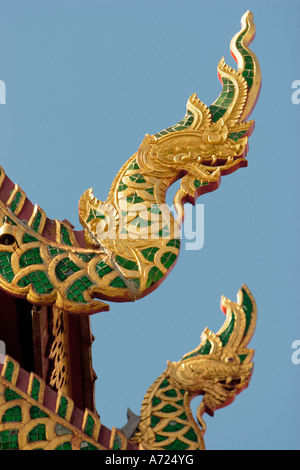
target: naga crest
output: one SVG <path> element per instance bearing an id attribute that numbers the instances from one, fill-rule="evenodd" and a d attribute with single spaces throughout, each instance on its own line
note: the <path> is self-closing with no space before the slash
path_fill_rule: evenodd
<path id="1" fill-rule="evenodd" d="M 178 178 L 182 177 L 181 186 L 175 197 L 175 202 L 180 222 L 183 215 L 183 203 L 188 201 L 194 204 L 199 195 L 217 188 L 220 183 L 220 177 L 233 172 L 240 167 L 247 166 L 246 158 L 248 147 L 248 139 L 254 128 L 254 120 L 246 121 L 256 103 L 261 88 L 261 76 L 259 64 L 255 55 L 248 47 L 255 35 L 255 29 L 252 13 L 248 11 L 242 17 L 242 30 L 235 35 L 231 42 L 231 52 L 238 65 L 237 71 L 226 65 L 223 57 L 218 65 L 218 75 L 222 84 L 222 90 L 216 101 L 208 107 L 193 94 L 187 102 L 187 111 L 185 116 L 179 123 L 152 136 L 146 135 L 138 151 L 138 161 L 141 167 L 159 177 L 169 177 L 174 175 Z"/>
<path id="2" fill-rule="evenodd" d="M 168 443 L 174 440 L 174 432 L 181 443 L 181 448 L 198 449 L 204 449 L 203 435 L 206 429 L 202 416 L 205 412 L 212 416 L 215 410 L 228 405 L 249 385 L 253 370 L 252 358 L 255 350 L 246 348 L 255 331 L 257 312 L 255 301 L 247 286 L 243 285 L 238 293 L 236 303 L 222 296 L 221 303 L 221 309 L 226 315 L 226 320 L 216 335 L 207 328 L 202 332 L 200 345 L 177 362 L 168 362 L 167 369 L 152 385 L 145 396 L 141 411 L 141 421 L 135 439 L 145 448 L 152 448 L 168 449 Z M 197 411 L 197 419 L 201 429 L 197 425 L 190 410 L 190 402 L 196 395 L 204 395 Z"/>

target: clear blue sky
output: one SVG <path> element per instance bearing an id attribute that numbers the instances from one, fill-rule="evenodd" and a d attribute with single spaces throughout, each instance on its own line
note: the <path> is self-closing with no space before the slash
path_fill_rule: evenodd
<path id="1" fill-rule="evenodd" d="M 299 27 L 300 5 L 298 1 L 242 1 L 146 0 L 142 1 L 42 0 L 0 0 L 0 79 L 6 82 L 6 104 L 0 107 L 0 140 L 1 164 L 10 178 L 21 185 L 33 203 L 38 203 L 50 218 L 68 219 L 79 229 L 77 204 L 82 193 L 92 186 L 96 197 L 105 200 L 113 178 L 121 166 L 137 149 L 145 133 L 154 133 L 177 122 L 185 113 L 186 100 L 194 92 L 209 106 L 221 90 L 217 75 L 217 63 L 224 55 L 228 65 L 234 65 L 229 52 L 230 39 L 240 28 L 241 15 L 249 9 L 253 12 L 257 30 L 252 47 L 261 63 L 263 83 L 260 99 L 252 116 L 256 122 L 256 128 L 250 139 L 249 166 L 223 178 L 219 190 L 197 199 L 205 208 L 205 239 L 203 248 L 198 251 L 183 250 L 175 268 L 160 288 L 148 297 L 133 304 L 111 304 L 111 311 L 92 316 L 92 331 L 96 339 L 93 346 L 93 364 L 98 377 L 96 388 L 96 404 L 104 425 L 121 427 L 125 424 L 127 406 L 138 414 L 142 399 L 149 386 L 165 368 L 167 359 L 176 360 L 199 344 L 200 334 L 206 326 L 216 332 L 225 320 L 218 306 L 222 294 L 234 300 L 242 283 L 246 283 L 255 296 L 258 307 L 258 325 L 251 345 L 255 350 L 255 368 L 250 387 L 235 399 L 232 405 L 217 412 L 214 418 L 207 417 L 206 445 L 208 449 L 299 449 L 300 387 L 300 366 L 292 363 L 292 342 L 300 338 L 299 303 L 299 130 L 300 106 L 292 103 L 292 82 L 300 79 L 299 46 L 300 38 Z"/>

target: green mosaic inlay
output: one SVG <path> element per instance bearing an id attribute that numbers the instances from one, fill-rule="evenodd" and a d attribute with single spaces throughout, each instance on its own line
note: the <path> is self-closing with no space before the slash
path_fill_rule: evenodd
<path id="1" fill-rule="evenodd" d="M 151 262 L 155 261 L 154 260 L 155 255 L 159 249 L 158 247 L 149 247 L 149 248 L 142 250 L 141 251 L 141 252 L 145 259 L 146 259 Z"/>
<path id="2" fill-rule="evenodd" d="M 164 394 L 165 396 L 170 397 L 177 397 L 177 393 L 175 389 L 171 389 L 164 392 Z"/>
<path id="3" fill-rule="evenodd" d="M 166 404 L 160 411 L 160 412 L 165 413 L 172 413 L 177 411 L 177 408 L 170 404 Z"/>
<path id="4" fill-rule="evenodd" d="M 38 401 L 40 389 L 40 381 L 34 377 L 32 382 L 31 397 L 37 401 Z"/>
<path id="5" fill-rule="evenodd" d="M 166 427 L 161 430 L 164 432 L 177 432 L 184 428 L 185 426 L 184 424 L 175 422 L 176 421 L 170 421 Z"/>
<path id="6" fill-rule="evenodd" d="M 169 228 L 168 225 L 165 225 L 164 227 L 155 234 L 155 236 L 160 236 L 158 237 L 166 238 L 170 236 Z"/>
<path id="7" fill-rule="evenodd" d="M 137 164 L 135 160 L 133 160 L 133 162 L 128 166 L 127 171 L 132 170 L 137 170 L 139 169 L 139 165 Z"/>
<path id="8" fill-rule="evenodd" d="M 143 176 L 142 174 L 139 173 L 129 176 L 129 178 L 132 182 L 140 184 L 141 183 L 145 183 L 146 181 Z"/>
<path id="9" fill-rule="evenodd" d="M 246 323 L 244 335 L 246 335 L 251 321 L 253 309 L 253 304 L 251 299 L 247 293 L 245 289 L 242 289 L 243 297 L 242 307 L 245 313 L 246 319 Z"/>
<path id="10" fill-rule="evenodd" d="M 84 431 L 89 437 L 92 437 L 93 432 L 95 424 L 95 422 L 92 416 L 90 415 L 88 415 L 86 422 L 85 428 Z"/>
<path id="11" fill-rule="evenodd" d="M 153 223 L 151 222 L 153 221 L 144 219 L 139 215 L 137 217 L 130 222 L 130 224 L 136 226 L 136 228 L 144 228 L 149 226 Z"/>
<path id="12" fill-rule="evenodd" d="M 18 206 L 20 202 L 22 197 L 22 193 L 19 191 L 17 191 L 12 201 L 9 206 L 12 212 L 14 213 Z"/>
<path id="13" fill-rule="evenodd" d="M 0 252 L 0 273 L 3 278 L 8 282 L 11 283 L 14 277 L 14 273 L 11 264 L 11 259 L 12 253 L 10 252 Z"/>
<path id="14" fill-rule="evenodd" d="M 82 276 L 82 277 L 76 280 L 69 288 L 67 292 L 67 298 L 76 302 L 86 303 L 86 301 L 82 293 L 83 292 L 93 285 L 93 283 L 88 276 Z"/>
<path id="15" fill-rule="evenodd" d="M 178 249 L 180 248 L 181 241 L 179 240 L 181 239 L 172 239 L 174 240 L 170 240 L 166 245 L 167 246 L 173 246 Z"/>
<path id="16" fill-rule="evenodd" d="M 69 232 L 66 226 L 65 226 L 61 224 L 61 230 L 60 228 L 62 242 L 68 245 L 72 246 L 72 244 Z"/>
<path id="17" fill-rule="evenodd" d="M 21 407 L 17 405 L 13 407 L 6 410 L 2 417 L 2 422 L 21 422 L 22 420 L 22 416 Z"/>
<path id="18" fill-rule="evenodd" d="M 55 450 L 72 450 L 72 447 L 71 442 L 64 442 L 64 443 L 55 448 Z"/>
<path id="19" fill-rule="evenodd" d="M 38 211 L 34 219 L 32 225 L 31 223 L 31 228 L 36 232 L 38 232 L 42 218 L 42 213 L 39 211 Z"/>
<path id="20" fill-rule="evenodd" d="M 219 335 L 219 337 L 221 341 L 223 346 L 225 346 L 227 343 L 233 331 L 235 322 L 235 318 L 236 317 L 232 316 L 229 324 L 225 331 Z"/>
<path id="21" fill-rule="evenodd" d="M 171 444 L 164 446 L 163 446 L 165 450 L 185 450 L 189 448 L 189 445 L 183 442 L 179 439 L 176 438 Z"/>
<path id="22" fill-rule="evenodd" d="M 49 415 L 38 407 L 36 406 L 31 406 L 30 411 L 30 417 L 31 419 L 35 419 L 45 417 L 49 417 Z"/>
<path id="23" fill-rule="evenodd" d="M 65 253 L 66 253 L 66 251 L 56 247 L 52 246 L 48 246 L 48 249 L 50 256 L 54 258 L 55 257 L 60 254 Z"/>
<path id="24" fill-rule="evenodd" d="M 191 357 L 194 357 L 198 355 L 208 355 L 210 352 L 212 346 L 209 340 L 207 340 L 205 344 L 200 347 L 199 350 L 198 350 L 191 354 L 186 356 L 185 355 L 183 359 L 180 360 L 185 360 Z"/>
<path id="25" fill-rule="evenodd" d="M 232 140 L 234 140 L 236 142 L 241 138 L 245 136 L 247 133 L 247 131 L 242 131 L 240 132 L 236 132 L 230 133 L 228 137 Z"/>
<path id="26" fill-rule="evenodd" d="M 165 387 L 169 386 L 169 381 L 166 379 L 164 379 L 160 385 L 159 387 L 160 389 L 163 388 L 167 388 Z"/>
<path id="27" fill-rule="evenodd" d="M 3 223 L 1 224 L 10 223 L 12 225 L 16 225 L 16 224 L 9 216 L 5 215 L 3 218 Z"/>
<path id="28" fill-rule="evenodd" d="M 161 258 L 161 262 L 166 269 L 170 268 L 175 261 L 177 257 L 176 254 L 175 254 L 171 252 L 167 252 L 163 254 Z"/>
<path id="29" fill-rule="evenodd" d="M 118 187 L 117 191 L 120 192 L 121 192 L 128 188 L 128 186 L 122 181 L 121 181 Z"/>
<path id="30" fill-rule="evenodd" d="M 15 450 L 19 448 L 18 445 L 18 430 L 16 429 L 9 429 L 11 430 L 7 430 L 0 432 L 0 450 Z"/>
<path id="31" fill-rule="evenodd" d="M 186 115 L 185 115 L 183 119 L 176 124 L 161 131 L 155 134 L 156 137 L 160 137 L 164 135 L 166 135 L 173 132 L 177 132 L 181 130 L 185 130 L 186 128 L 190 127 L 194 120 L 194 116 L 192 112 L 188 110 Z"/>
<path id="32" fill-rule="evenodd" d="M 122 446 L 122 442 L 120 436 L 118 435 L 116 435 L 114 439 L 113 446 L 113 450 L 120 450 Z"/>
<path id="33" fill-rule="evenodd" d="M 9 388 L 6 388 L 4 394 L 5 401 L 8 402 L 13 400 L 22 399 L 23 397 L 21 396 L 13 390 Z"/>
<path id="34" fill-rule="evenodd" d="M 36 247 L 28 250 L 22 254 L 19 260 L 19 264 L 21 268 L 32 265 L 37 264 L 43 264 L 43 260 L 40 256 L 40 251 L 38 247 Z"/>
<path id="35" fill-rule="evenodd" d="M 152 406 L 156 406 L 160 404 L 161 403 L 161 399 L 157 398 L 159 397 L 154 396 L 152 399 Z"/>
<path id="36" fill-rule="evenodd" d="M 126 284 L 125 283 L 121 277 L 117 277 L 111 281 L 110 286 L 120 288 L 127 288 Z"/>
<path id="37" fill-rule="evenodd" d="M 192 429 L 194 428 L 189 428 L 188 432 L 185 434 L 184 435 L 185 438 L 194 442 L 197 442 L 197 436 L 194 430 Z"/>
<path id="38" fill-rule="evenodd" d="M 23 277 L 17 284 L 21 287 L 25 287 L 31 284 L 34 290 L 39 294 L 48 294 L 52 292 L 53 291 L 53 287 L 47 275 L 42 271 L 35 271 Z"/>
<path id="39" fill-rule="evenodd" d="M 57 277 L 60 281 L 63 281 L 76 272 L 80 271 L 81 267 L 80 269 L 73 261 L 68 258 L 64 258 L 58 263 L 55 269 L 55 273 Z"/>
<path id="40" fill-rule="evenodd" d="M 128 260 L 118 255 L 116 257 L 116 262 L 117 262 L 119 266 L 123 267 L 124 269 L 138 271 L 138 267 L 137 263 L 131 260 Z"/>
<path id="41" fill-rule="evenodd" d="M 157 426 L 156 425 L 160 422 L 160 418 L 154 415 L 151 415 L 151 422 L 150 426 L 153 428 Z"/>
<path id="42" fill-rule="evenodd" d="M 234 84 L 229 78 L 223 77 L 223 87 L 222 91 L 220 95 L 214 104 L 209 107 L 212 117 L 212 121 L 215 122 L 222 118 L 233 100 L 235 91 Z"/>
<path id="43" fill-rule="evenodd" d="M 26 233 L 25 233 L 23 237 L 22 241 L 24 244 L 37 241 L 39 240 L 37 238 Z"/>
<path id="44" fill-rule="evenodd" d="M 156 267 L 152 267 L 150 271 L 149 272 L 147 282 L 147 288 L 154 284 L 156 282 L 163 278 L 163 273 Z"/>
<path id="45" fill-rule="evenodd" d="M 112 268 L 106 264 L 102 259 L 96 266 L 96 271 L 98 276 L 101 278 L 107 274 L 111 272 L 112 272 Z"/>
<path id="46" fill-rule="evenodd" d="M 168 440 L 168 437 L 159 435 L 160 434 L 156 434 L 155 437 L 155 441 L 157 442 L 161 442 L 166 440 L 167 438 Z"/>
<path id="47" fill-rule="evenodd" d="M 105 219 L 105 215 L 101 213 L 100 213 L 95 209 L 90 209 L 89 215 L 86 221 L 86 223 L 88 223 L 92 220 L 96 218 L 101 219 Z"/>
<path id="48" fill-rule="evenodd" d="M 44 424 L 38 424 L 29 432 L 27 436 L 28 442 L 45 441 L 46 439 L 46 429 Z"/>
<path id="49" fill-rule="evenodd" d="M 144 202 L 144 200 L 145 199 L 141 198 L 136 192 L 126 198 L 128 203 L 130 204 L 134 204 L 142 202 Z"/>
<path id="50" fill-rule="evenodd" d="M 85 262 L 88 262 L 96 256 L 96 254 L 94 253 L 77 253 L 77 256 Z"/>
<path id="51" fill-rule="evenodd" d="M 65 418 L 67 412 L 68 404 L 68 399 L 63 396 L 61 396 L 60 402 L 57 414 L 63 418 Z"/>
<path id="52" fill-rule="evenodd" d="M 12 361 L 8 361 L 6 366 L 4 378 L 8 381 L 11 382 L 13 376 L 14 368 L 15 367 L 13 362 Z"/>

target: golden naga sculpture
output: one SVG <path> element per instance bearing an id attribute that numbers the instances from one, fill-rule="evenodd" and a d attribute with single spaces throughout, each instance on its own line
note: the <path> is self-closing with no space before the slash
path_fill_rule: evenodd
<path id="1" fill-rule="evenodd" d="M 49 305 L 53 304 L 67 312 L 90 314 L 108 309 L 107 301 L 133 301 L 147 295 L 159 286 L 175 265 L 180 250 L 180 227 L 184 217 L 184 205 L 187 201 L 194 205 L 199 195 L 217 189 L 221 181 L 221 177 L 247 165 L 246 157 L 249 137 L 254 127 L 254 121 L 247 121 L 259 95 L 261 80 L 259 64 L 249 45 L 254 36 L 255 30 L 251 12 L 247 12 L 242 19 L 242 28 L 231 41 L 231 51 L 238 65 L 238 70 L 231 69 L 222 58 L 218 66 L 218 72 L 222 85 L 222 91 L 214 103 L 208 107 L 193 94 L 188 100 L 186 114 L 180 122 L 152 136 L 146 135 L 138 150 L 124 165 L 115 178 L 105 203 L 94 197 L 91 188 L 81 196 L 79 204 L 79 217 L 84 230 L 76 232 L 68 221 L 49 220 L 38 205 L 33 206 L 19 186 L 12 183 L 1 167 L 0 180 L 0 217 L 3 224 L 0 235 L 0 287 L 11 294 L 26 298 L 31 303 L 37 305 Z M 166 206 L 166 191 L 177 179 L 181 180 L 180 188 L 175 195 L 174 204 L 177 211 L 177 221 Z"/>
<path id="2" fill-rule="evenodd" d="M 244 284 L 238 293 L 237 304 L 224 297 L 221 300 L 221 308 L 226 315 L 226 321 L 216 335 L 207 328 L 202 333 L 200 345 L 177 362 L 168 362 L 167 368 L 151 386 L 146 394 L 142 404 L 139 428 L 133 440 L 145 449 L 158 450 L 204 450 L 205 446 L 203 437 L 206 429 L 203 414 L 213 415 L 215 410 L 228 405 L 234 400 L 236 395 L 242 392 L 249 384 L 253 369 L 252 359 L 254 351 L 247 346 L 255 330 L 257 313 L 256 305 L 252 295 Z M 190 402 L 198 395 L 204 395 L 197 411 L 198 427 L 190 408 Z"/>

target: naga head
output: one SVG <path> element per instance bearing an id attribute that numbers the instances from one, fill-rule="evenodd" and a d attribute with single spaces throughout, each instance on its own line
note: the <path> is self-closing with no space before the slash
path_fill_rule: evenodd
<path id="1" fill-rule="evenodd" d="M 255 55 L 248 47 L 255 34 L 255 29 L 252 12 L 247 11 L 242 18 L 242 28 L 232 39 L 230 48 L 233 56 L 238 65 L 237 71 L 225 64 L 224 57 L 218 64 L 218 75 L 222 84 L 222 90 L 216 101 L 208 107 L 193 94 L 188 101 L 186 115 L 180 122 L 152 136 L 146 135 L 138 151 L 138 159 L 140 166 L 151 171 L 156 176 L 175 180 L 181 178 L 181 187 L 176 193 L 174 202 L 178 213 L 178 222 L 183 221 L 183 203 L 188 202 L 194 204 L 199 195 L 215 189 L 219 186 L 221 175 L 229 174 L 239 168 L 247 165 L 246 156 L 248 148 L 248 139 L 254 128 L 254 121 L 246 121 L 256 103 L 259 94 L 261 83 L 261 76 L 259 64 Z"/>
<path id="2" fill-rule="evenodd" d="M 169 362 L 167 371 L 171 383 L 178 388 L 188 391 L 190 398 L 203 394 L 203 399 L 198 409 L 197 415 L 199 423 L 204 427 L 201 417 L 205 411 L 212 416 L 214 411 L 231 403 L 237 394 L 243 391 L 249 384 L 253 370 L 252 358 L 255 350 L 246 348 L 255 330 L 257 311 L 255 301 L 247 287 L 243 285 L 238 294 L 237 302 L 233 302 L 223 296 L 221 300 L 221 308 L 226 315 L 225 323 L 216 335 L 207 328 L 202 333 L 200 345 L 194 350 L 187 354 L 178 362 Z"/>

